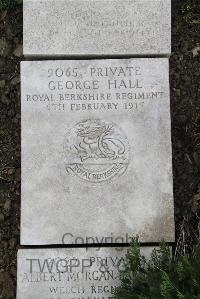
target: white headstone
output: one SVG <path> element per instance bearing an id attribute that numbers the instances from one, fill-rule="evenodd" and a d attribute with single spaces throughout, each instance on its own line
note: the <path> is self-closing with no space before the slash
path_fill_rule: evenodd
<path id="1" fill-rule="evenodd" d="M 73 55 L 170 55 L 171 51 L 171 0 L 113 0 L 109 1 L 105 0 L 24 0 L 24 55 L 54 55 L 62 56 Z"/>
<path id="2" fill-rule="evenodd" d="M 18 255 L 17 291 L 17 299 L 33 299 L 37 298 L 42 299 L 58 299 L 97 298 L 112 299 L 112 293 L 120 283 L 119 276 L 119 271 L 124 269 L 126 261 L 125 259 L 126 249 L 104 248 L 99 249 L 95 248 L 81 249 L 82 248 L 73 249 L 31 249 L 19 250 Z M 141 253 L 148 258 L 151 253 L 153 248 L 143 248 Z"/>
<path id="3" fill-rule="evenodd" d="M 72 243 L 112 243 L 129 241 L 129 237 L 138 234 L 142 242 L 154 242 L 163 240 L 174 241 L 174 216 L 172 182 L 171 143 L 168 59 L 147 59 L 59 61 L 23 61 L 21 66 L 22 102 L 22 192 L 21 243 L 28 245 Z"/>

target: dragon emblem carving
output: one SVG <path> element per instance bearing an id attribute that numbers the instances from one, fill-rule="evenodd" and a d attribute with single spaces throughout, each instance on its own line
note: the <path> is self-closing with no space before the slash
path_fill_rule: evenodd
<path id="1" fill-rule="evenodd" d="M 66 159 L 66 169 L 69 174 L 74 174 L 80 178 L 92 182 L 101 182 L 111 178 L 117 174 L 122 173 L 126 170 L 129 158 L 129 146 L 128 141 L 121 129 L 114 123 L 97 119 L 88 119 L 80 122 L 70 129 L 66 137 L 64 148 Z"/>
<path id="2" fill-rule="evenodd" d="M 114 160 L 120 157 L 122 157 L 125 152 L 125 146 L 122 141 L 112 136 L 113 129 L 113 125 L 105 124 L 97 120 L 92 121 L 86 120 L 78 125 L 77 130 L 77 136 L 82 139 L 78 145 L 74 145 L 82 162 L 89 159 L 94 159 L 96 160 L 104 158 L 108 159 L 112 159 Z"/>

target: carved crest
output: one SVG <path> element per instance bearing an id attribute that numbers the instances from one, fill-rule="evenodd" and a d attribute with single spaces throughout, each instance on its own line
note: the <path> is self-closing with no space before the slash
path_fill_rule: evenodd
<path id="1" fill-rule="evenodd" d="M 117 174 L 123 172 L 127 166 L 129 155 L 129 147 L 127 139 L 124 134 L 119 128 L 118 126 L 110 122 L 97 119 L 88 119 L 82 121 L 75 125 L 68 133 L 65 141 L 64 148 L 66 159 L 69 163 L 66 163 L 66 169 L 68 173 L 72 173 L 85 180 L 93 182 L 99 182 L 104 181 L 113 177 Z"/>

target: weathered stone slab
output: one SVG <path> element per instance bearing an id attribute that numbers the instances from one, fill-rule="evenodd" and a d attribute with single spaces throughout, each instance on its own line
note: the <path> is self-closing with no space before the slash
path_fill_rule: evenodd
<path id="1" fill-rule="evenodd" d="M 94 60 L 22 62 L 22 191 L 21 243 L 26 245 L 73 243 L 101 243 L 128 242 L 130 236 L 138 234 L 142 242 L 154 242 L 164 240 L 174 241 L 174 229 L 171 152 L 170 109 L 168 71 L 168 59 L 156 59 Z"/>
<path id="2" fill-rule="evenodd" d="M 72 55 L 170 55 L 171 51 L 171 0 L 72 0 L 24 0 L 24 55 L 61 55 L 63 56 Z"/>
<path id="3" fill-rule="evenodd" d="M 18 251 L 17 295 L 17 299 L 33 299 L 37 298 L 44 299 L 78 299 L 76 298 L 87 299 L 89 298 L 94 299 L 111 299 L 113 290 L 120 284 L 119 275 L 119 270 L 124 270 L 126 249 L 118 248 L 100 248 L 102 249 L 91 248 L 85 249 L 81 248 L 74 249 L 27 249 Z M 142 250 L 142 254 L 148 258 L 153 250 L 149 247 Z"/>

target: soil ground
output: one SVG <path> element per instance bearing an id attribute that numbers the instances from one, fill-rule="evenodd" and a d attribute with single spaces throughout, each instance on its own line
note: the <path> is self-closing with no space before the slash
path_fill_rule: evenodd
<path id="1" fill-rule="evenodd" d="M 172 10 L 172 53 L 170 61 L 171 105 L 174 186 L 175 210 L 177 236 L 184 218 L 188 231 L 189 242 L 194 242 L 199 221 L 198 215 L 200 208 L 200 99 L 199 95 L 200 63 L 200 15 L 200 1 L 183 1 L 174 0 Z M 11 9 L 0 11 L 0 129 L 0 245 L 0 299 L 15 298 L 16 280 L 16 253 L 19 246 L 20 216 L 20 68 L 19 64 L 22 57 L 22 5 L 18 5 Z"/>

